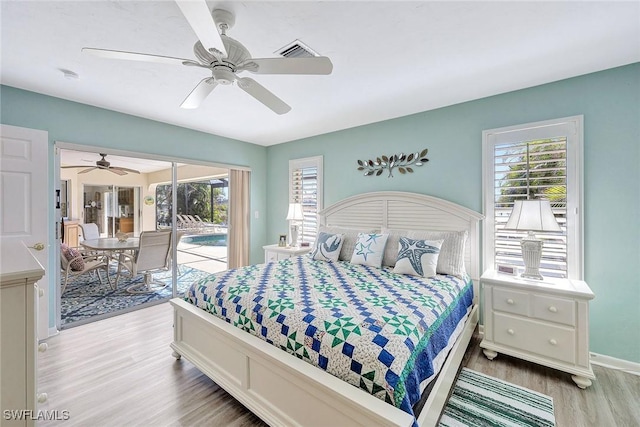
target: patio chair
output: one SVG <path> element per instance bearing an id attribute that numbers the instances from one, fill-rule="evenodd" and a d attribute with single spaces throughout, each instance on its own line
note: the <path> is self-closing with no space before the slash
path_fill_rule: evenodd
<path id="1" fill-rule="evenodd" d="M 100 238 L 100 234 L 99 229 L 97 224 L 93 223 L 87 223 L 85 224 L 79 224 L 80 229 L 81 228 L 84 241 L 85 240 L 89 240 L 96 239 Z"/>
<path id="2" fill-rule="evenodd" d="M 116 289 L 121 276 L 133 278 L 140 274 L 144 274 L 144 283 L 129 286 L 126 290 L 131 293 L 141 293 L 154 292 L 167 286 L 167 284 L 153 279 L 153 273 L 162 270 L 167 271 L 169 267 L 171 240 L 171 231 L 145 231 L 140 234 L 139 243 L 139 248 L 136 253 L 132 255 L 125 253 L 120 254 L 115 282 Z"/>
<path id="3" fill-rule="evenodd" d="M 62 288 L 61 295 L 65 292 L 66 288 L 69 283 L 86 274 L 95 272 L 101 284 L 104 284 L 99 271 L 104 271 L 105 276 L 110 286 L 111 286 L 108 267 L 108 258 L 103 255 L 97 255 L 94 253 L 87 253 L 77 248 L 71 248 L 62 243 L 61 247 L 60 260 Z"/>
<path id="4" fill-rule="evenodd" d="M 194 215 L 194 219 L 199 226 L 201 230 L 208 231 L 214 231 L 215 233 L 216 224 L 212 222 L 206 221 L 205 221 L 198 215 Z"/>
<path id="5" fill-rule="evenodd" d="M 195 227 L 191 220 L 190 220 L 185 216 L 187 215 L 176 214 L 176 217 L 178 221 L 177 227 L 178 229 L 186 231 L 193 230 Z"/>

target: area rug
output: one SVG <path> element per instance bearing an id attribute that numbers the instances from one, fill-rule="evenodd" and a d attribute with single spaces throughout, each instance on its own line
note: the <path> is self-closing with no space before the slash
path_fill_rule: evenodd
<path id="1" fill-rule="evenodd" d="M 172 277 L 172 271 L 154 274 L 154 279 L 165 282 L 169 286 L 155 292 L 140 294 L 132 294 L 125 291 L 129 286 L 144 282 L 143 274 L 129 280 L 123 279 L 119 280 L 118 289 L 114 291 L 103 277 L 103 285 L 94 274 L 86 274 L 69 284 L 61 298 L 61 328 L 76 326 L 127 312 L 145 306 L 160 303 L 172 297 L 171 283 Z M 180 266 L 179 271 L 177 285 L 178 296 L 182 296 L 193 282 L 210 274 L 187 266 Z M 113 281 L 115 278 L 115 270 L 109 272 Z"/>
<path id="2" fill-rule="evenodd" d="M 445 408 L 439 425 L 443 427 L 471 426 L 555 426 L 555 418 L 552 398 L 543 394 L 485 375 L 463 367 L 454 388 L 452 394 Z"/>

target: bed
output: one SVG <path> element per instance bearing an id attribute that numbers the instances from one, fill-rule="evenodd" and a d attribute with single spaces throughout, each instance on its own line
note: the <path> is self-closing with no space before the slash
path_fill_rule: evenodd
<path id="1" fill-rule="evenodd" d="M 478 319 L 477 304 L 468 302 L 469 308 L 456 326 L 457 341 L 447 343 L 448 356 L 442 365 L 420 413 L 414 415 L 411 409 L 415 399 L 394 402 L 397 406 L 383 402 L 385 393 L 392 401 L 397 394 L 382 392 L 375 396 L 361 390 L 348 382 L 310 364 L 304 347 L 293 341 L 289 353 L 267 342 L 276 339 L 265 331 L 263 337 L 251 335 L 227 321 L 181 299 L 173 299 L 174 315 L 174 356 L 186 358 L 263 420 L 272 425 L 416 425 L 425 426 L 436 425 L 461 361 Z M 467 276 L 457 281 L 463 294 L 477 296 L 478 264 L 478 224 L 482 215 L 450 202 L 424 195 L 400 192 L 376 192 L 350 197 L 320 212 L 319 219 L 322 226 L 378 230 L 387 229 L 450 231 L 466 231 L 468 237 L 464 254 Z M 313 270 L 321 278 L 335 270 L 332 263 L 312 262 L 308 258 L 252 267 L 244 273 L 256 275 L 259 282 L 265 276 L 264 269 L 279 269 L 277 274 L 294 276 Z M 337 274 L 352 277 L 374 273 L 369 267 L 351 266 L 346 261 Z M 209 287 L 222 293 L 221 283 L 236 274 L 232 271 L 209 280 Z M 203 293 L 191 297 L 202 302 L 209 298 Z M 381 269 L 380 276 L 396 277 Z M 202 291 L 207 286 L 204 282 L 200 286 Z M 337 343 L 343 345 L 344 335 Z M 268 319 L 272 310 L 264 313 Z M 398 296 L 399 301 L 408 296 Z"/>

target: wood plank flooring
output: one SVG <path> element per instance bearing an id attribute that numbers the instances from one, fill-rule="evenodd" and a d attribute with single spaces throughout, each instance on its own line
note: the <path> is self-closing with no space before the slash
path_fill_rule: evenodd
<path id="1" fill-rule="evenodd" d="M 48 400 L 38 409 L 58 412 L 60 419 L 63 411 L 68 411 L 69 420 L 39 421 L 38 426 L 253 426 L 266 425 L 183 358 L 178 362 L 171 356 L 172 314 L 169 303 L 159 305 L 66 330 L 48 340 L 49 349 L 39 357 L 39 392 L 47 392 Z M 640 426 L 640 377 L 594 366 L 597 379 L 589 389 L 581 390 L 574 385 L 569 375 L 503 355 L 490 362 L 485 358 L 478 346 L 480 339 L 476 336 L 472 341 L 463 362 L 468 368 L 553 396 L 557 426 Z"/>

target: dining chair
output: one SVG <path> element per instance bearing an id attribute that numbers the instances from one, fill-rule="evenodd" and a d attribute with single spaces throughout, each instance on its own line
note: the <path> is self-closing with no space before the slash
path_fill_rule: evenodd
<path id="1" fill-rule="evenodd" d="M 100 234 L 99 229 L 97 224 L 93 223 L 86 223 L 84 224 L 79 224 L 80 229 L 81 228 L 84 241 L 85 240 L 89 240 L 96 239 L 100 238 Z"/>
<path id="2" fill-rule="evenodd" d="M 103 281 L 99 271 L 103 271 L 109 285 L 113 287 L 110 280 L 108 268 L 108 258 L 102 255 L 97 255 L 94 253 L 87 253 L 75 248 L 68 247 L 66 244 L 61 244 L 60 261 L 62 289 L 60 294 L 63 295 L 69 283 L 88 273 L 95 273 L 102 285 Z"/>
<path id="3" fill-rule="evenodd" d="M 167 286 L 167 284 L 153 279 L 153 273 L 163 270 L 165 271 L 169 270 L 170 266 L 171 231 L 166 231 L 145 231 L 140 234 L 139 241 L 139 248 L 133 255 L 125 253 L 120 254 L 115 282 L 115 287 L 117 288 L 120 277 L 134 278 L 140 274 L 144 274 L 144 282 L 129 286 L 126 290 L 131 293 L 143 293 L 154 292 Z"/>

